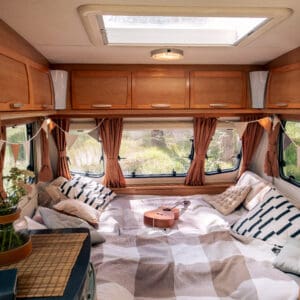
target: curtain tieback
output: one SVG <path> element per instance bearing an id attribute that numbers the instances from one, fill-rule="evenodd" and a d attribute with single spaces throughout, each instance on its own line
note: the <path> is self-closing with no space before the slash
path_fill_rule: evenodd
<path id="1" fill-rule="evenodd" d="M 113 161 L 119 159 L 116 157 L 106 157 L 106 161 L 107 160 Z"/>
<path id="2" fill-rule="evenodd" d="M 199 153 L 195 153 L 195 158 L 201 159 L 205 158 L 206 154 L 207 153 L 201 152 Z"/>
<path id="3" fill-rule="evenodd" d="M 65 157 L 66 157 L 66 150 L 62 150 L 64 151 L 59 151 L 59 156 L 60 158 Z"/>

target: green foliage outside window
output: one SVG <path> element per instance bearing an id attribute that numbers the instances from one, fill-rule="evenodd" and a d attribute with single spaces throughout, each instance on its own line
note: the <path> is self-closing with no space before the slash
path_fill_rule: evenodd
<path id="1" fill-rule="evenodd" d="M 18 157 L 16 161 L 15 160 L 10 144 L 6 144 L 6 149 L 4 165 L 3 173 L 4 175 L 8 175 L 10 170 L 12 167 L 16 167 L 20 169 L 26 169 L 30 163 L 30 144 L 20 144 L 19 153 Z M 28 140 L 26 124 L 23 125 L 20 125 L 6 128 L 7 141 L 13 143 L 22 143 Z M 28 149 L 24 148 L 28 146 Z"/>
<path id="2" fill-rule="evenodd" d="M 287 121 L 285 126 L 285 130 L 288 136 L 288 138 L 284 133 L 282 136 L 283 139 L 282 144 L 282 156 L 285 165 L 283 166 L 282 170 L 284 177 L 291 178 L 300 184 L 300 122 L 295 122 Z M 289 136 L 296 144 L 290 142 Z"/>
<path id="3" fill-rule="evenodd" d="M 82 173 L 88 175 L 94 175 L 99 176 L 103 174 L 104 170 L 103 161 L 101 161 L 102 153 L 102 144 L 97 140 L 87 134 L 78 134 L 76 139 L 73 145 L 67 147 L 67 155 L 69 159 L 69 167 L 71 172 L 78 173 Z M 76 134 L 76 131 L 70 131 L 71 134 Z"/>

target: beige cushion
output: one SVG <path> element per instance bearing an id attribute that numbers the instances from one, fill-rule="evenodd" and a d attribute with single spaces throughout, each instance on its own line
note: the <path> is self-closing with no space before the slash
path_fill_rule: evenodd
<path id="1" fill-rule="evenodd" d="M 52 185 L 59 187 L 65 182 L 68 181 L 65 177 L 59 176 L 61 177 L 58 177 L 51 182 L 51 186 Z"/>
<path id="2" fill-rule="evenodd" d="M 275 267 L 285 272 L 288 272 L 300 275 L 300 240 L 294 239 L 295 238 L 290 238 L 282 249 L 276 258 L 273 264 Z"/>
<path id="3" fill-rule="evenodd" d="M 251 187 L 249 186 L 232 186 L 228 188 L 223 193 L 216 195 L 213 197 L 207 200 L 211 205 L 224 215 L 227 215 L 234 211 L 244 200 L 251 189 Z"/>
<path id="4" fill-rule="evenodd" d="M 256 206 L 259 202 L 256 201 L 256 204 L 251 203 L 254 197 L 256 197 L 262 189 L 264 189 L 267 185 L 263 182 L 258 182 L 252 185 L 251 184 L 251 189 L 247 196 L 246 197 L 243 203 L 243 205 L 246 209 L 250 210 Z"/>
<path id="5" fill-rule="evenodd" d="M 53 206 L 54 209 L 63 212 L 80 218 L 90 223 L 91 224 L 96 225 L 99 223 L 99 219 L 101 214 L 100 212 L 89 205 L 85 203 L 75 199 L 70 199 L 66 200 L 63 200 Z"/>
<path id="6" fill-rule="evenodd" d="M 38 183 L 37 188 L 38 186 L 38 204 L 41 206 L 49 207 L 51 208 L 55 204 L 62 200 L 67 199 L 67 197 L 60 191 L 59 187 L 62 182 L 66 181 L 68 180 L 63 177 L 59 177 L 50 183 L 41 183 L 43 182 Z"/>

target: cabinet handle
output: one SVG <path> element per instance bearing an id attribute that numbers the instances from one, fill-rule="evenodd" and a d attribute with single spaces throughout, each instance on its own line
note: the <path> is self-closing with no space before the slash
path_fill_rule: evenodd
<path id="1" fill-rule="evenodd" d="M 22 103 L 14 103 L 10 104 L 10 107 L 14 109 L 18 109 L 23 107 L 25 105 Z"/>
<path id="2" fill-rule="evenodd" d="M 97 108 L 110 108 L 113 106 L 110 104 L 93 104 L 92 107 Z"/>
<path id="3" fill-rule="evenodd" d="M 229 106 L 227 104 L 223 103 L 213 103 L 209 104 L 210 107 L 217 108 L 223 108 Z"/>
<path id="4" fill-rule="evenodd" d="M 50 109 L 51 107 L 51 105 L 47 104 L 43 104 L 42 107 L 44 109 Z"/>
<path id="5" fill-rule="evenodd" d="M 170 106 L 170 104 L 166 104 L 160 103 L 162 104 L 151 104 L 151 107 L 154 108 L 169 108 Z"/>
<path id="6" fill-rule="evenodd" d="M 288 105 L 288 103 L 280 102 L 279 103 L 275 103 L 276 106 L 279 107 L 287 107 Z"/>

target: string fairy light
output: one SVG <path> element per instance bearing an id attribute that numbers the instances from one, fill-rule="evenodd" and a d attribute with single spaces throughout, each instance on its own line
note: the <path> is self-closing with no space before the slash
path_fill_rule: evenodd
<path id="1" fill-rule="evenodd" d="M 83 131 L 84 132 L 78 132 L 75 134 L 73 134 L 65 130 L 59 126 L 59 125 L 49 118 L 45 118 L 43 122 L 40 127 L 31 138 L 23 142 L 11 142 L 7 140 L 0 139 L 0 150 L 3 144 L 14 145 L 25 145 L 33 140 L 40 134 L 41 130 L 44 130 L 48 135 L 48 127 L 52 128 L 56 127 L 61 131 L 67 135 L 77 135 L 75 136 L 84 135 L 90 133 L 99 128 L 99 127 L 103 122 L 106 119 L 102 119 L 96 126 L 92 128 L 87 132 Z M 282 129 L 285 134 L 294 145 L 298 148 L 300 147 L 287 133 L 285 128 L 280 120 L 277 116 L 273 116 L 271 117 L 264 117 L 260 119 L 249 121 L 236 122 L 229 120 L 218 120 L 219 123 L 234 124 L 249 124 L 259 122 L 267 131 L 267 126 L 263 126 L 263 123 L 268 123 L 273 124 L 273 127 L 279 122 Z"/>

